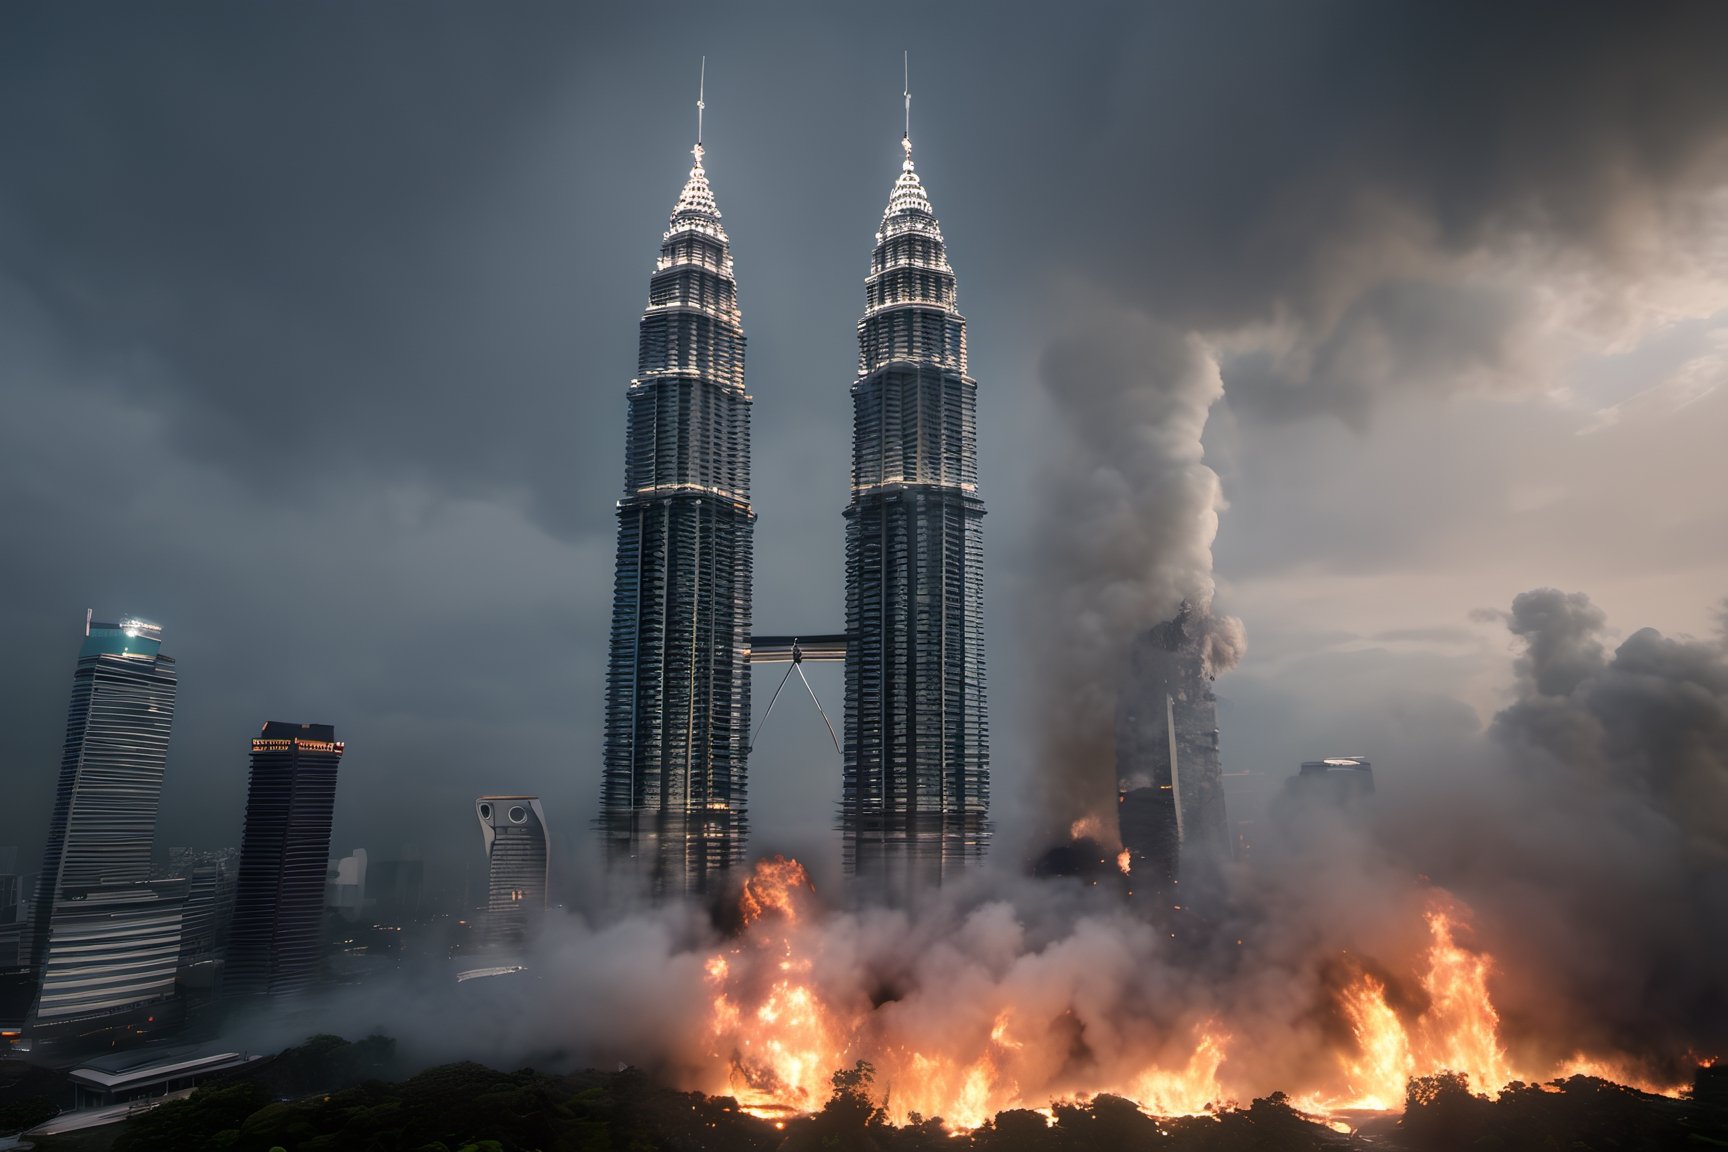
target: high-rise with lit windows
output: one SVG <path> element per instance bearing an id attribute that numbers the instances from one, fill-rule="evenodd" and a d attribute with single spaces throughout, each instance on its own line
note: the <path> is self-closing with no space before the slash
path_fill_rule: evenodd
<path id="1" fill-rule="evenodd" d="M 665 230 L 640 327 L 637 373 L 628 386 L 624 493 L 619 502 L 615 585 L 606 696 L 602 812 L 612 863 L 632 866 L 659 894 L 699 890 L 742 849 L 750 708 L 749 664 L 753 513 L 750 490 L 750 397 L 745 390 L 745 349 L 729 242 L 707 177 L 699 138 L 691 170 Z"/>
<path id="2" fill-rule="evenodd" d="M 978 854 L 989 800 L 988 734 L 982 620 L 982 503 L 977 486 L 976 447 L 977 382 L 968 375 L 965 320 L 956 307 L 956 282 L 940 225 L 914 167 L 908 126 L 902 165 L 878 231 L 866 285 L 866 310 L 858 325 L 860 353 L 852 394 L 854 439 L 851 500 L 845 512 L 847 657 L 842 821 L 850 867 L 870 871 L 875 857 L 893 858 L 904 841 L 937 863 Z"/>

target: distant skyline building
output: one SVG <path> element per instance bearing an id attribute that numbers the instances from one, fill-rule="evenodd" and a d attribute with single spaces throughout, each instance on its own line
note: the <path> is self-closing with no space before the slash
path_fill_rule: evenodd
<path id="1" fill-rule="evenodd" d="M 989 804 L 989 763 L 983 631 L 982 500 L 978 493 L 976 455 L 977 382 L 968 375 L 966 321 L 956 307 L 956 280 L 938 221 L 913 165 L 908 119 L 903 163 L 878 230 L 866 286 L 866 310 L 857 327 L 860 353 L 852 394 L 854 435 L 851 492 L 846 519 L 846 653 L 842 812 L 846 864 L 854 873 L 896 868 L 895 858 L 925 855 L 937 876 L 947 862 L 980 854 Z"/>
<path id="2" fill-rule="evenodd" d="M 1277 824 L 1286 832 L 1297 831 L 1328 818 L 1355 819 L 1363 815 L 1374 794 L 1373 766 L 1366 757 L 1332 757 L 1301 762 L 1297 775 L 1289 777 L 1274 802 L 1272 814 Z"/>
<path id="3" fill-rule="evenodd" d="M 394 923 L 415 922 L 424 912 L 425 865 L 415 845 L 403 845 L 394 859 L 369 860 L 367 874 L 368 899 L 373 902 L 374 914 L 383 920 Z"/>
<path id="4" fill-rule="evenodd" d="M 237 882 L 239 850 L 235 848 L 207 851 L 177 847 L 169 849 L 167 877 L 184 879 L 187 887 L 183 919 L 180 962 L 182 967 L 220 960 L 224 954 L 231 922 Z"/>
<path id="5" fill-rule="evenodd" d="M 315 984 L 320 964 L 327 866 L 338 771 L 345 746 L 336 740 L 333 725 L 266 722 L 252 743 L 250 778 L 223 992 L 233 996 L 285 996 L 303 992 Z"/>
<path id="6" fill-rule="evenodd" d="M 547 908 L 549 869 L 549 844 L 543 811 L 538 797 L 523 795 L 519 796 L 481 796 L 475 802 L 488 862 L 488 892 L 483 937 L 486 944 L 517 944 L 524 940 L 532 924 Z"/>
<path id="7" fill-rule="evenodd" d="M 100 624 L 88 612 L 74 679 L 56 796 L 28 933 L 30 961 L 37 983 L 28 1027 L 43 1044 L 60 1035 L 89 1036 L 110 1027 L 155 1024 L 155 1006 L 173 996 L 179 951 L 184 884 L 151 881 L 151 857 L 177 689 L 175 661 L 161 653 L 161 627 L 136 617 Z"/>
<path id="8" fill-rule="evenodd" d="M 1200 859 L 1228 859 L 1230 840 L 1218 746 L 1216 700 L 1202 650 L 1201 619 L 1185 602 L 1174 618 L 1147 631 L 1132 645 L 1127 673 L 1118 696 L 1116 748 L 1119 789 L 1119 828 L 1123 846 L 1131 855 L 1131 875 L 1160 883 L 1178 880 L 1185 864 Z"/>
<path id="9" fill-rule="evenodd" d="M 364 848 L 357 848 L 348 856 L 332 860 L 327 868 L 326 906 L 351 920 L 362 914 L 367 898 L 368 857 Z"/>
<path id="10" fill-rule="evenodd" d="M 729 867 L 743 847 L 750 712 L 750 648 L 753 512 L 751 501 L 750 395 L 745 391 L 745 349 L 729 242 L 706 174 L 699 128 L 693 166 L 665 230 L 640 327 L 637 374 L 628 387 L 624 493 L 619 502 L 615 584 L 606 695 L 601 822 L 607 833 L 609 863 L 642 878 L 657 894 L 701 890 L 711 874 Z"/>

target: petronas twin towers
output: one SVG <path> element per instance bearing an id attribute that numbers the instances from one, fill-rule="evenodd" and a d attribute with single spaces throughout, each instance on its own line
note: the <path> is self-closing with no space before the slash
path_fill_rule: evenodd
<path id="1" fill-rule="evenodd" d="M 841 820 L 850 870 L 936 868 L 981 852 L 989 800 L 982 614 L 982 503 L 976 484 L 976 382 L 967 375 L 966 333 L 940 227 L 913 165 L 908 122 L 903 169 L 894 183 L 871 257 L 855 382 L 851 498 L 845 511 L 846 625 L 845 635 L 752 641 L 751 396 L 745 391 L 744 346 L 729 242 L 704 167 L 700 132 L 692 169 L 665 231 L 641 324 L 637 374 L 629 386 L 624 497 L 618 502 L 618 551 L 607 685 L 602 816 L 614 863 L 633 860 L 657 891 L 698 891 L 738 859 L 745 837 L 751 662 L 844 653 L 846 685 Z"/>

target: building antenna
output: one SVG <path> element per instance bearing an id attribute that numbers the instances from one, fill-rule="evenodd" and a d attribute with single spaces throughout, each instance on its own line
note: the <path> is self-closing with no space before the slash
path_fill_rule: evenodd
<path id="1" fill-rule="evenodd" d="M 909 79 L 909 50 L 903 50 L 903 67 L 904 79 L 903 96 L 905 112 L 905 125 L 903 137 L 903 144 L 909 155 L 910 150 L 910 102 Z"/>
<path id="2" fill-rule="evenodd" d="M 701 59 L 699 78 L 699 95 L 696 104 L 698 115 L 697 138 L 694 153 L 699 164 L 703 153 L 703 115 L 705 107 L 705 54 Z"/>

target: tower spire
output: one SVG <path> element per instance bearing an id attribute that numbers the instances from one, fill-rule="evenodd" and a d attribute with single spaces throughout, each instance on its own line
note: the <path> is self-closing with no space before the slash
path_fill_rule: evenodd
<path id="1" fill-rule="evenodd" d="M 905 158 L 903 166 L 906 170 L 910 170 L 911 166 L 909 65 L 909 50 L 903 50 L 903 74 L 904 78 L 903 93 L 905 116 L 905 124 L 902 143 Z"/>
<path id="2" fill-rule="evenodd" d="M 696 143 L 693 149 L 693 154 L 697 168 L 701 166 L 704 153 L 703 142 L 703 115 L 705 107 L 705 55 L 701 59 L 699 78 L 699 94 L 696 108 L 698 113 Z"/>

